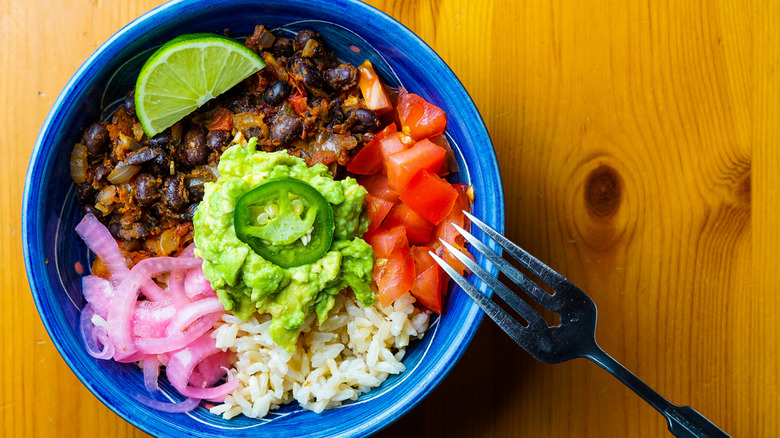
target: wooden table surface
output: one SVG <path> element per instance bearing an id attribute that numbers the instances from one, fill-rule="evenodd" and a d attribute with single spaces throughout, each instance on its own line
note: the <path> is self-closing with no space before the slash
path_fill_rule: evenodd
<path id="1" fill-rule="evenodd" d="M 373 4 L 411 28 L 434 48 L 459 76 L 484 117 L 501 166 L 506 197 L 506 234 L 586 290 L 599 306 L 597 338 L 603 348 L 671 401 L 696 408 L 735 437 L 777 436 L 779 432 L 780 228 L 780 3 L 774 0 L 677 1 L 577 0 L 372 0 Z M 107 438 L 145 435 L 108 410 L 82 386 L 60 357 L 39 320 L 26 280 L 21 243 L 20 223 L 23 183 L 34 140 L 49 108 L 73 72 L 100 43 L 137 16 L 159 4 L 160 0 L 0 0 L 0 274 L 1 288 L 0 435 L 10 437 L 74 436 Z M 382 436 L 513 437 L 665 437 L 666 424 L 658 413 L 596 365 L 582 359 L 554 366 L 537 363 L 486 320 L 465 355 L 444 382 L 413 411 L 378 435 Z"/>

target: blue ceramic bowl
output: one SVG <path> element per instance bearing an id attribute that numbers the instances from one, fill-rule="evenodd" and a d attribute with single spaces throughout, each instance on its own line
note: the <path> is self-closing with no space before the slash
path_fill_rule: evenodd
<path id="1" fill-rule="evenodd" d="M 84 303 L 76 265 L 88 266 L 88 251 L 73 230 L 81 216 L 69 170 L 69 156 L 73 144 L 79 140 L 81 131 L 94 120 L 107 118 L 134 84 L 136 75 L 151 52 L 166 41 L 186 32 L 217 32 L 229 27 L 235 36 L 247 36 L 258 23 L 292 34 L 305 27 L 321 32 L 327 45 L 342 59 L 357 65 L 365 59 L 371 60 L 386 83 L 394 87 L 400 85 L 442 107 L 448 115 L 447 134 L 455 148 L 461 171 L 453 179 L 473 184 L 477 197 L 472 210 L 479 217 L 503 233 L 504 202 L 498 165 L 486 128 L 470 97 L 448 66 L 417 36 L 389 16 L 358 1 L 334 0 L 235 0 L 215 2 L 184 0 L 167 3 L 141 16 L 109 39 L 79 68 L 55 102 L 41 130 L 31 158 L 25 186 L 22 225 L 25 261 L 31 288 L 41 319 L 65 361 L 89 390 L 121 417 L 151 435 L 173 437 L 190 435 L 243 437 L 282 436 L 364 436 L 380 430 L 410 410 L 444 378 L 465 350 L 481 320 L 482 313 L 461 290 L 450 293 L 443 317 L 436 319 L 424 339 L 411 345 L 404 360 L 407 370 L 356 401 L 320 414 L 302 410 L 297 404 L 288 405 L 259 421 L 241 417 L 226 422 L 201 407 L 189 414 L 165 414 L 151 409 L 135 401 L 133 394 L 146 394 L 141 371 L 133 365 L 93 359 L 86 353 L 78 332 L 78 314 Z M 171 387 L 162 385 L 170 400 L 180 400 Z"/>

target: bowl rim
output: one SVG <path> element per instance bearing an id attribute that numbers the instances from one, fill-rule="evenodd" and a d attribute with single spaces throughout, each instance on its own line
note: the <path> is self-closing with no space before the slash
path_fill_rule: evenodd
<path id="1" fill-rule="evenodd" d="M 73 360 L 67 356 L 63 345 L 55 334 L 55 328 L 50 320 L 42 317 L 41 311 L 45 304 L 38 290 L 44 287 L 33 273 L 34 261 L 31 255 L 32 235 L 34 218 L 29 208 L 32 201 L 34 173 L 45 160 L 41 153 L 44 148 L 44 141 L 51 135 L 52 125 L 66 98 L 79 86 L 92 64 L 109 53 L 120 50 L 133 35 L 140 31 L 158 26 L 152 19 L 169 11 L 206 3 L 199 0 L 171 0 L 148 11 L 124 26 L 105 41 L 82 63 L 65 85 L 50 109 L 43 123 L 31 154 L 24 185 L 21 222 L 23 250 L 28 280 L 38 314 L 49 336 L 62 358 L 84 386 L 109 409 L 133 426 L 147 433 L 158 436 L 167 432 L 151 424 L 137 421 L 126 412 L 108 401 L 89 381 L 83 371 L 74 366 Z M 459 348 L 448 348 L 449 354 L 439 367 L 430 372 L 431 376 L 398 400 L 397 407 L 349 430 L 348 436 L 373 434 L 395 422 L 421 402 L 449 373 L 460 359 L 475 335 L 484 315 L 472 301 L 465 322 L 466 328 L 461 334 Z M 483 157 L 494 172 L 497 181 L 495 195 L 500 201 L 491 212 L 493 216 L 489 223 L 500 232 L 504 234 L 505 218 L 504 196 L 500 171 L 494 148 L 483 119 L 472 99 L 460 80 L 442 58 L 423 40 L 399 21 L 382 11 L 358 0 L 337 0 L 384 20 L 405 38 L 414 41 L 420 49 L 437 62 L 446 76 L 441 80 L 455 83 L 462 90 L 475 111 L 475 121 L 487 137 L 489 148 Z M 290 4 L 302 5 L 315 2 L 328 3 L 335 0 L 290 0 Z"/>

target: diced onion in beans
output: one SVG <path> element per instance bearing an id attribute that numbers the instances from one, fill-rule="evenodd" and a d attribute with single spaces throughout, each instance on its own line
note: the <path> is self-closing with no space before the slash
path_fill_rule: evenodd
<path id="1" fill-rule="evenodd" d="M 79 143 L 74 146 L 70 159 L 70 165 L 71 177 L 76 184 L 80 184 L 86 181 L 87 150 L 86 146 L 80 143 Z"/>

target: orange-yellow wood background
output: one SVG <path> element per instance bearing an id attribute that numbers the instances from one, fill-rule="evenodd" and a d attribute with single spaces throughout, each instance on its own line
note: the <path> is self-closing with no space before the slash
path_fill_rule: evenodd
<path id="1" fill-rule="evenodd" d="M 603 348 L 673 402 L 691 405 L 738 438 L 779 436 L 780 282 L 780 2 L 773 0 L 676 1 L 592 0 L 371 0 L 373 4 L 401 21 L 428 42 L 459 76 L 484 117 L 498 155 L 506 192 L 507 235 L 588 291 L 599 307 L 598 339 Z M 55 98 L 73 72 L 100 43 L 137 16 L 159 4 L 160 0 L 0 0 L 0 352 L 0 435 L 10 437 L 70 436 L 107 438 L 145 435 L 108 410 L 82 386 L 58 355 L 39 319 L 26 281 L 20 233 L 21 198 L 27 164 L 37 132 Z M 379 436 L 516 437 L 664 437 L 666 426 L 660 415 L 598 367 L 584 359 L 553 366 L 536 363 L 486 320 L 461 362 L 440 386 L 414 410 Z"/>

